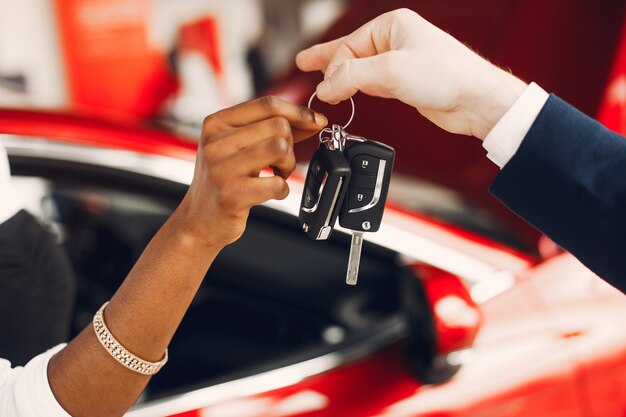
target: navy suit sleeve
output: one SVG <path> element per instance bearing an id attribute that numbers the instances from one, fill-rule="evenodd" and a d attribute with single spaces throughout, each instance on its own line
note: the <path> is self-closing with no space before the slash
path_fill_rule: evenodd
<path id="1" fill-rule="evenodd" d="M 571 253 L 598 275 L 620 290 L 626 293 L 626 139 L 611 131 L 555 96 L 551 95 L 514 156 L 504 167 L 491 184 L 490 191 L 512 210 Z"/>

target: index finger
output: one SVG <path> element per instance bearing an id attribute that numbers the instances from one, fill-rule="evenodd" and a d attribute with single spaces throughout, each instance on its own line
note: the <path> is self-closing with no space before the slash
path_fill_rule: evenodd
<path id="1" fill-rule="evenodd" d="M 310 71 L 319 70 L 325 73 L 326 80 L 346 59 L 363 58 L 375 55 L 389 50 L 390 13 L 386 13 L 368 22 L 350 34 L 341 38 L 325 43 L 315 45 L 299 53 L 296 58 L 296 63 L 301 70 L 306 71 Z"/>
<path id="2" fill-rule="evenodd" d="M 296 64 L 300 70 L 307 72 L 312 71 L 320 71 L 324 72 L 339 46 L 344 39 L 344 37 L 328 42 L 314 45 L 300 52 L 296 56 Z"/>
<path id="3" fill-rule="evenodd" d="M 339 67 L 345 61 L 350 59 L 370 57 L 376 55 L 389 51 L 390 47 L 390 42 L 393 12 L 389 12 L 375 18 L 362 26 L 349 35 L 344 37 L 342 42 L 339 43 L 325 70 L 325 79 L 328 79 Z"/>
<path id="4" fill-rule="evenodd" d="M 294 141 L 302 140 L 326 126 L 328 122 L 325 116 L 307 107 L 286 101 L 274 96 L 266 96 L 237 105 L 220 111 L 208 117 L 205 121 L 205 127 L 209 128 L 212 122 L 216 120 L 229 126 L 227 127 L 240 127 L 275 117 L 282 117 L 286 119 L 294 129 L 294 133 L 303 131 L 302 135 L 294 135 Z"/>

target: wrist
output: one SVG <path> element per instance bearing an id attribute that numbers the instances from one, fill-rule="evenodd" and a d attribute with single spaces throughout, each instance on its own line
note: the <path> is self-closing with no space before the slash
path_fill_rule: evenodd
<path id="1" fill-rule="evenodd" d="M 483 140 L 498 122 L 524 92 L 528 85 L 523 81 L 506 71 L 492 65 L 494 71 L 489 72 L 486 82 L 481 85 L 477 85 L 480 89 L 475 95 L 469 108 L 471 114 L 470 127 L 471 135 Z"/>
<path id="2" fill-rule="evenodd" d="M 190 249 L 200 249 L 204 251 L 219 252 L 225 247 L 225 244 L 211 238 L 210 233 L 204 233 L 204 224 L 198 224 L 198 219 L 202 217 L 198 214 L 194 214 L 187 203 L 186 197 L 170 217 L 166 224 L 179 238 L 181 244 Z"/>

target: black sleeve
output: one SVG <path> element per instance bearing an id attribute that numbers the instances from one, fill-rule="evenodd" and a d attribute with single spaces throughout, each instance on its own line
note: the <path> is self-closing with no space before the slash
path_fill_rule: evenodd
<path id="1" fill-rule="evenodd" d="M 58 245 L 53 235 L 43 228 L 31 215 L 24 211 L 20 212 L 0 225 L 0 357 L 10 360 L 13 365 L 23 365 L 36 355 L 68 339 L 70 327 L 70 319 L 73 312 L 75 300 L 75 283 L 70 262 L 63 248 Z"/>
<path id="2" fill-rule="evenodd" d="M 513 211 L 571 253 L 598 275 L 622 291 L 626 293 L 626 139 L 601 125 L 552 94 L 516 153 L 491 184 L 490 191 Z"/>

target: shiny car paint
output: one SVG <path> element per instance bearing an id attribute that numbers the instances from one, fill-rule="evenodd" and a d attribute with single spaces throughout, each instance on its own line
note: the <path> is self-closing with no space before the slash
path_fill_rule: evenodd
<path id="1" fill-rule="evenodd" d="M 622 416 L 626 409 L 626 379 L 624 371 L 626 360 L 626 333 L 620 319 L 626 312 L 626 303 L 622 294 L 593 275 L 568 254 L 563 254 L 528 272 L 516 287 L 481 305 L 481 310 L 485 318 L 468 360 L 453 379 L 441 385 L 422 385 L 407 373 L 400 349 L 396 346 L 328 374 L 313 377 L 293 386 L 249 398 L 241 398 L 176 415 L 181 417 L 220 416 L 349 416 L 406 417 L 429 416 Z"/>

